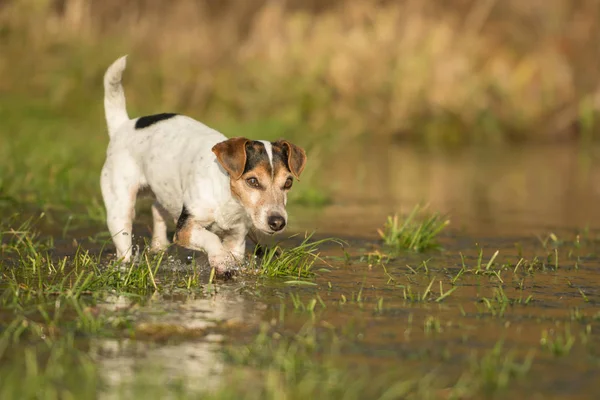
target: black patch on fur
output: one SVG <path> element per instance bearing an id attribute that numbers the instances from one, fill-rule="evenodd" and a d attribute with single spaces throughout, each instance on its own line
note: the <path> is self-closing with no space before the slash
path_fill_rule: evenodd
<path id="1" fill-rule="evenodd" d="M 177 222 L 176 227 L 176 233 L 185 227 L 186 224 L 191 215 L 185 205 L 183 205 L 181 214 L 180 215 Z"/>
<path id="2" fill-rule="evenodd" d="M 141 129 L 146 128 L 161 121 L 169 119 L 174 117 L 179 114 L 173 113 L 162 113 L 158 114 L 140 117 L 135 124 L 135 129 Z"/>
<path id="3" fill-rule="evenodd" d="M 258 141 L 250 141 L 246 143 L 246 162 L 245 167 L 243 173 L 244 174 L 252 170 L 259 164 L 262 162 L 269 164 L 268 154 L 263 143 Z"/>
<path id="4" fill-rule="evenodd" d="M 278 142 L 272 142 L 273 156 L 273 163 L 274 167 L 277 163 L 281 163 L 291 174 L 288 164 L 288 158 L 289 156 L 288 151 L 288 147 L 282 145 Z"/>

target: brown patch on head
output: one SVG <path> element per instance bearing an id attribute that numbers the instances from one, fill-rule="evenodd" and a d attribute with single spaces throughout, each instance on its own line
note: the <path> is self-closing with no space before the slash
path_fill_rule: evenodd
<path id="1" fill-rule="evenodd" d="M 251 197 L 255 197 L 256 192 L 261 192 L 265 193 L 271 185 L 272 177 L 270 164 L 260 163 L 246 173 L 239 180 L 230 180 L 230 186 L 232 193 L 244 206 L 248 206 L 253 202 L 249 200 Z M 257 186 L 252 186 L 248 180 L 252 178 L 256 179 Z"/>
<path id="2" fill-rule="evenodd" d="M 278 183 L 282 188 L 285 184 L 285 181 L 292 176 L 292 174 L 287 162 L 288 158 L 288 152 L 287 147 L 284 146 L 279 142 L 272 143 L 273 163 L 273 181 Z"/>
<path id="3" fill-rule="evenodd" d="M 246 144 L 250 141 L 243 137 L 235 137 L 219 143 L 213 146 L 212 150 L 221 166 L 227 171 L 232 179 L 239 179 L 244 172 L 244 170 L 246 163 Z"/>
<path id="4" fill-rule="evenodd" d="M 298 146 L 284 140 L 280 140 L 273 143 L 273 147 L 274 159 L 277 150 L 279 157 L 285 164 L 289 171 L 293 174 L 297 180 L 305 168 L 307 158 L 304 150 Z"/>
<path id="5" fill-rule="evenodd" d="M 267 151 L 263 143 L 258 141 L 248 141 L 245 145 L 246 161 L 242 176 L 238 180 L 231 179 L 230 182 L 231 191 L 246 208 L 256 207 L 255 202 L 251 197 L 256 197 L 257 192 L 265 192 L 270 185 L 272 178 L 272 170 Z M 253 186 L 249 183 L 248 179 L 254 179 L 257 185 Z"/>

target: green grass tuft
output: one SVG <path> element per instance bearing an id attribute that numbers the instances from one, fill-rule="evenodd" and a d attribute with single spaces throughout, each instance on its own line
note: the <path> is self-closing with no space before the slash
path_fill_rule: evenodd
<path id="1" fill-rule="evenodd" d="M 327 243 L 334 243 L 343 246 L 344 242 L 338 239 L 332 238 L 327 238 L 315 241 L 311 241 L 313 234 L 308 234 L 304 239 L 300 245 L 292 248 L 284 248 L 278 245 L 266 249 L 261 257 L 257 256 L 258 246 L 249 264 L 249 270 L 255 270 L 258 275 L 269 277 L 278 277 L 307 278 L 314 275 L 312 268 L 317 261 L 323 261 L 319 256 L 319 247 Z"/>
<path id="2" fill-rule="evenodd" d="M 424 208 L 418 204 L 406 218 L 401 219 L 396 215 L 389 217 L 383 229 L 378 230 L 379 235 L 384 241 L 385 245 L 397 251 L 402 250 L 408 250 L 416 252 L 422 252 L 427 250 L 439 248 L 437 237 L 439 234 L 450 222 L 448 218 L 438 213 L 428 215 L 424 215 Z"/>
<path id="3" fill-rule="evenodd" d="M 479 357 L 474 353 L 472 354 L 471 365 L 463 374 L 453 389 L 450 398 L 471 398 L 470 394 L 485 394 L 489 396 L 506 389 L 513 380 L 522 378 L 528 374 L 531 368 L 536 353 L 530 350 L 524 358 L 519 358 L 515 350 L 507 350 L 504 348 L 503 341 L 498 341 L 492 350 Z"/>

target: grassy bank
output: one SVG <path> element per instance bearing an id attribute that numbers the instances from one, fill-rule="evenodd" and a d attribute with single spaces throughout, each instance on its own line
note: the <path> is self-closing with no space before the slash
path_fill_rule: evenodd
<path id="1" fill-rule="evenodd" d="M 100 77 L 108 63 L 123 53 L 131 53 L 131 72 L 126 81 L 133 110 L 173 110 L 189 113 L 227 130 L 276 135 L 298 133 L 308 142 L 315 142 L 323 133 L 336 130 L 346 137 L 360 134 L 391 135 L 433 143 L 491 142 L 521 140 L 549 140 L 596 135 L 600 76 L 600 59 L 598 55 L 600 6 L 594 0 L 583 0 L 575 4 L 562 0 L 551 0 L 526 6 L 519 1 L 480 1 L 454 0 L 447 2 L 382 1 L 270 2 L 262 0 L 221 2 L 182 0 L 167 3 L 140 1 L 133 3 L 111 0 L 98 3 L 84 0 L 40 1 L 5 1 L 0 8 L 2 35 L 0 71 L 4 79 L 0 87 L 5 97 L 30 103 L 33 98 L 71 117 L 88 117 L 100 113 Z"/>

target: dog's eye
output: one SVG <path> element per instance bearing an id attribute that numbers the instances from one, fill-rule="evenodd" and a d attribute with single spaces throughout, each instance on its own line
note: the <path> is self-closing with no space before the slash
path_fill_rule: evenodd
<path id="1" fill-rule="evenodd" d="M 285 183 L 284 185 L 284 189 L 289 189 L 291 188 L 293 183 L 293 179 L 292 178 L 288 178 Z"/>
<path id="2" fill-rule="evenodd" d="M 252 177 L 247 179 L 246 180 L 246 181 L 249 186 L 254 188 L 258 188 L 260 186 L 257 178 Z"/>

